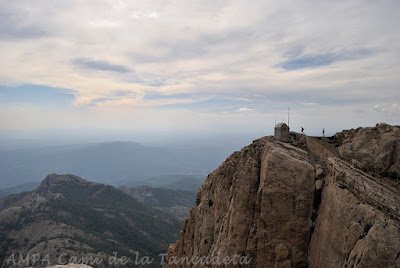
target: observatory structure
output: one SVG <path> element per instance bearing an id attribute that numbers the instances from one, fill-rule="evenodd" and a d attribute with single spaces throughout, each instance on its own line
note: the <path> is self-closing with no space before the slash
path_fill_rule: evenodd
<path id="1" fill-rule="evenodd" d="M 275 125 L 274 132 L 274 137 L 280 141 L 285 142 L 289 142 L 289 127 L 287 124 L 283 123 L 279 123 Z"/>

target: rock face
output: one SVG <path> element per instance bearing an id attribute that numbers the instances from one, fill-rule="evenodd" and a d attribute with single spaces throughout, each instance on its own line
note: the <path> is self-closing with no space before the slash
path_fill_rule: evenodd
<path id="1" fill-rule="evenodd" d="M 400 127 L 396 127 L 385 124 L 379 124 L 372 128 L 361 128 L 354 130 L 344 131 L 336 135 L 342 144 L 339 149 L 340 156 L 345 160 L 355 166 L 365 170 L 375 171 L 396 177 L 400 176 Z"/>
<path id="2" fill-rule="evenodd" d="M 250 145 L 233 154 L 216 170 L 209 175 L 197 195 L 196 207 L 192 208 L 189 218 L 184 219 L 179 240 L 170 247 L 163 267 L 214 267 L 221 263 L 211 262 L 226 259 L 225 267 L 239 267 L 233 262 L 243 260 L 242 267 L 400 267 L 400 189 L 397 177 L 399 166 L 398 142 L 400 128 L 381 124 L 373 128 L 345 131 L 329 138 L 317 138 L 291 133 L 289 143 L 283 143 L 269 136 L 255 141 Z M 250 263 L 244 264 L 247 259 Z"/>
<path id="3" fill-rule="evenodd" d="M 257 140 L 251 145 L 230 156 L 221 167 L 209 175 L 198 194 L 197 205 L 191 212 L 191 217 L 183 221 L 183 229 L 180 235 L 180 240 L 170 248 L 170 256 L 176 256 L 180 258 L 186 256 L 212 256 L 230 257 L 236 255 L 245 256 L 252 261 L 256 267 L 280 267 L 305 266 L 307 262 L 307 253 L 312 223 L 311 219 L 314 195 L 314 184 L 315 172 L 306 152 L 286 143 L 276 142 L 270 138 Z M 179 264 L 165 267 L 187 267 Z"/>
<path id="4" fill-rule="evenodd" d="M 330 163 L 331 173 L 328 179 L 329 181 L 323 192 L 323 197 L 310 246 L 309 267 L 400 267 L 400 227 L 399 223 L 400 217 L 400 199 L 399 190 L 381 180 L 376 180 L 372 177 L 338 159 L 331 159 Z"/>

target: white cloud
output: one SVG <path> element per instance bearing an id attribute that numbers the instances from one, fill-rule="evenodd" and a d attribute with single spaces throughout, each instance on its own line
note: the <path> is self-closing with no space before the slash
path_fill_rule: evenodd
<path id="1" fill-rule="evenodd" d="M 239 108 L 238 111 L 240 112 L 255 111 L 255 109 L 245 108 L 247 107 L 241 107 L 243 108 Z"/>
<path id="2" fill-rule="evenodd" d="M 400 61 L 400 37 L 395 26 L 399 24 L 399 3 L 391 1 L 278 1 L 161 1 L 137 1 L 119 0 L 83 1 L 73 0 L 55 4 L 49 0 L 31 2 L 17 0 L 0 2 L 0 8 L 6 15 L 0 27 L 0 85 L 35 84 L 71 89 L 76 92 L 75 107 L 86 107 L 98 99 L 97 108 L 148 107 L 169 104 L 193 103 L 200 98 L 206 99 L 212 96 L 234 100 L 246 100 L 250 102 L 271 102 L 284 107 L 304 104 L 304 115 L 314 106 L 318 106 L 318 112 L 339 109 L 350 111 L 363 109 L 368 113 L 375 113 L 376 109 L 366 109 L 374 103 L 388 103 L 392 99 L 400 99 L 399 85 Z M 192 99 L 147 100 L 144 96 L 150 92 L 172 95 L 186 93 L 196 96 Z M 74 59 L 93 59 L 90 63 L 111 63 L 101 68 L 85 68 L 74 63 Z M 303 65 L 312 64 L 306 60 L 315 62 L 313 68 L 298 68 L 288 71 L 281 67 L 284 62 Z M 130 97 L 115 97 L 116 91 L 134 92 Z M 247 105 L 231 111 L 253 111 L 253 106 Z M 107 67 L 125 71 L 106 71 Z"/>
<path id="3" fill-rule="evenodd" d="M 320 104 L 313 102 L 307 102 L 305 103 L 301 103 L 302 105 L 309 106 L 317 106 Z"/>
<path id="4" fill-rule="evenodd" d="M 383 113 L 389 116 L 400 116 L 400 105 L 397 103 L 379 103 L 381 104 L 376 104 L 373 106 L 373 110 L 378 112 Z"/>
<path id="5" fill-rule="evenodd" d="M 132 18 L 137 19 L 149 18 L 152 19 L 157 19 L 159 16 L 158 12 L 154 11 L 135 11 L 131 16 Z"/>
<path id="6" fill-rule="evenodd" d="M 88 24 L 91 24 L 89 25 L 95 28 L 114 28 L 119 26 L 119 25 L 118 21 L 114 21 L 108 20 L 102 19 L 104 20 L 100 20 L 92 21 Z"/>

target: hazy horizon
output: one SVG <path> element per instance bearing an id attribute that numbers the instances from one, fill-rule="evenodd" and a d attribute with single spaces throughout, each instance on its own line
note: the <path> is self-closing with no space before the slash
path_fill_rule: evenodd
<path id="1" fill-rule="evenodd" d="M 0 133 L 0 149 L 32 146 L 55 146 L 75 144 L 82 144 L 123 141 L 134 142 L 148 146 L 161 146 L 166 147 L 170 146 L 187 145 L 193 142 L 198 142 L 212 144 L 216 144 L 220 142 L 225 143 L 231 142 L 237 144 L 247 145 L 256 139 L 266 136 L 273 135 L 273 124 L 269 126 L 265 124 L 263 129 L 253 129 L 221 130 L 220 129 L 201 132 L 197 131 L 175 131 L 166 129 L 162 131 L 140 131 L 129 129 L 58 129 L 54 128 L 44 129 L 3 129 Z M 312 136 L 322 136 L 322 128 L 325 128 L 325 136 L 332 136 L 338 132 L 348 129 L 362 127 L 373 127 L 379 123 L 388 123 L 386 122 L 378 122 L 368 125 L 355 125 L 347 128 L 337 129 L 328 127 L 305 129 L 306 134 Z M 291 127 L 291 131 L 301 133 L 301 126 L 296 128 Z M 282 121 L 287 122 L 286 118 Z"/>
<path id="2" fill-rule="evenodd" d="M 400 41 L 396 27 L 399 23 L 400 3 L 393 1 L 341 1 L 327 2 L 305 1 L 250 1 L 114 1 L 104 0 L 92 2 L 71 1 L 54 4 L 52 0 L 32 1 L 0 1 L 2 24 L 0 28 L 1 63 L 0 70 L 0 132 L 25 139 L 49 130 L 59 136 L 68 131 L 72 136 L 80 137 L 80 128 L 88 136 L 102 136 L 108 140 L 116 140 L 130 130 L 132 140 L 151 137 L 154 141 L 194 134 L 201 136 L 245 135 L 256 136 L 271 133 L 275 118 L 286 121 L 288 107 L 291 107 L 291 129 L 297 131 L 303 126 L 308 134 L 318 135 L 324 127 L 329 134 L 345 129 L 373 125 L 379 122 L 399 125 L 400 111 L 399 77 Z"/>

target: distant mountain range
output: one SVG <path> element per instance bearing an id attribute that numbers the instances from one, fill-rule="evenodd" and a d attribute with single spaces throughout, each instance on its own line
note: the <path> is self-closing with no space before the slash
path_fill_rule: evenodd
<path id="1" fill-rule="evenodd" d="M 186 192 L 190 194 L 196 193 L 201 186 L 204 179 L 201 177 L 193 175 L 175 174 L 171 174 L 169 175 L 165 175 L 154 177 L 149 178 L 148 180 L 138 181 L 121 181 L 116 184 L 121 184 L 123 185 L 118 187 L 145 189 L 148 188 L 160 188 L 160 190 L 166 191 L 169 189 L 170 194 L 182 191 Z M 0 198 L 13 194 L 16 194 L 27 191 L 31 191 L 37 188 L 40 184 L 40 182 L 26 182 L 28 183 L 19 184 L 15 186 L 0 188 Z"/>
<path id="2" fill-rule="evenodd" d="M 194 203 L 194 193 L 146 187 L 136 188 L 125 186 L 122 191 L 111 186 L 87 181 L 74 175 L 61 175 L 51 174 L 33 191 L 12 195 L 0 199 L 0 267 L 13 267 L 4 264 L 5 259 L 13 253 L 34 254 L 50 254 L 55 264 L 61 253 L 70 256 L 94 256 L 98 254 L 105 257 L 117 252 L 119 256 L 125 256 L 135 258 L 136 251 L 142 256 L 154 256 L 158 258 L 158 253 L 164 253 L 170 243 L 176 240 L 181 224 L 172 208 L 180 207 L 186 209 Z"/>
<path id="3" fill-rule="evenodd" d="M 112 142 L 104 143 L 34 148 L 7 150 L 0 150 L 0 188 L 18 185 L 30 181 L 39 181 L 49 173 L 68 174 L 75 174 L 99 182 L 115 185 L 129 184 L 134 185 L 144 184 L 150 178 L 154 179 L 147 185 L 166 188 L 162 185 L 155 185 L 154 181 L 176 174 L 186 174 L 197 178 L 196 187 L 200 186 L 206 175 L 217 167 L 232 150 L 228 148 L 215 146 L 196 146 L 180 148 L 173 148 L 149 147 L 133 142 Z M 192 190 L 193 186 L 185 189 Z"/>

